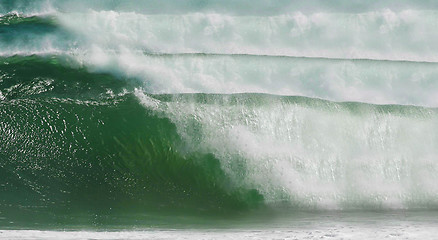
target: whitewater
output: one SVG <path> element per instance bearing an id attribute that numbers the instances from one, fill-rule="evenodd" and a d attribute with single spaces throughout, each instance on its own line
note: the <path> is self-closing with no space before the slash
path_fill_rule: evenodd
<path id="1" fill-rule="evenodd" d="M 438 5 L 432 1 L 392 1 L 373 3 L 358 1 L 227 1 L 102 1 L 39 0 L 30 2 L 3 0 L 0 4 L 0 239 L 80 239 L 149 238 L 172 239 L 178 236 L 182 239 L 264 238 L 381 238 L 432 239 L 438 205 L 438 49 Z"/>

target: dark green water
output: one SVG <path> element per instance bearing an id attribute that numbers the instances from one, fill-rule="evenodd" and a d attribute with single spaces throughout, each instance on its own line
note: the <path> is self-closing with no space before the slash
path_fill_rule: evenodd
<path id="1" fill-rule="evenodd" d="M 197 212 L 223 212 L 244 210 L 261 205 L 264 197 L 255 190 L 234 187 L 221 169 L 219 161 L 210 153 L 187 153 L 172 121 L 144 108 L 131 92 L 116 96 L 107 94 L 109 89 L 116 94 L 132 87 L 108 75 L 87 73 L 84 69 L 71 69 L 61 66 L 55 58 L 13 57 L 4 59 L 0 71 L 3 77 L 0 88 L 4 98 L 0 104 L 1 120 L 1 200 L 2 213 L 13 222 L 17 209 L 23 210 L 24 220 L 41 216 L 47 218 L 59 211 L 63 214 L 121 211 L 157 211 L 172 208 Z"/>

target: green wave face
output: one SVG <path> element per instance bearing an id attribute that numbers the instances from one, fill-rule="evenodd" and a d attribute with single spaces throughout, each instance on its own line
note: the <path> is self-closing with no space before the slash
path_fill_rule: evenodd
<path id="1" fill-rule="evenodd" d="M 23 58 L 16 57 L 5 59 L 8 63 L 1 66 L 2 79 L 0 89 L 2 93 L 0 131 L 2 145 L 0 153 L 0 162 L 1 188 L 0 207 L 7 208 L 43 209 L 47 212 L 72 209 L 66 212 L 107 210 L 151 212 L 160 209 L 193 209 L 190 211 L 216 211 L 240 210 L 259 205 L 264 199 L 256 190 L 235 187 L 222 170 L 220 162 L 212 154 L 187 152 L 172 122 L 144 108 L 132 93 L 128 93 L 129 86 L 119 80 L 106 75 L 90 74 L 81 69 L 64 68 L 56 59 L 31 57 Z"/>
<path id="2" fill-rule="evenodd" d="M 37 101 L 26 99 L 14 100 L 7 104 L 2 104 L 2 139 L 5 143 L 2 153 L 2 176 L 7 176 L 4 183 L 6 188 L 3 194 L 14 196 L 14 200 L 26 204 L 37 205 L 48 201 L 63 205 L 73 204 L 77 201 L 87 203 L 101 204 L 106 201 L 111 205 L 117 205 L 118 200 L 129 199 L 141 205 L 150 198 L 160 197 L 160 205 L 180 205 L 186 200 L 195 200 L 214 208 L 229 204 L 239 206 L 248 204 L 232 198 L 235 190 L 231 188 L 229 193 L 225 188 L 228 184 L 218 161 L 212 155 L 204 154 L 187 155 L 178 151 L 179 140 L 173 124 L 167 120 L 155 117 L 141 108 L 130 95 L 113 102 L 101 103 L 80 103 L 72 101 L 52 100 Z M 23 199 L 16 194 L 15 190 L 24 191 L 27 196 Z M 47 117 L 53 113 L 57 117 Z"/>

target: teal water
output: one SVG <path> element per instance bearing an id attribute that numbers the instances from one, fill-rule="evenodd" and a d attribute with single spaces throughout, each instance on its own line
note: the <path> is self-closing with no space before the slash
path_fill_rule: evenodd
<path id="1" fill-rule="evenodd" d="M 419 3 L 408 1 L 370 4 L 359 1 L 322 2 L 256 1 L 247 8 L 246 1 L 171 1 L 164 3 L 148 1 L 32 1 L 4 1 L 0 6 L 0 229 L 15 230 L 89 230 L 110 229 L 115 230 L 193 228 L 258 228 L 262 226 L 301 226 L 309 218 L 322 223 L 340 216 L 361 220 L 404 218 L 414 224 L 418 219 L 427 229 L 435 223 L 433 217 L 438 205 L 438 158 L 438 71 L 436 22 L 438 16 L 434 2 Z"/>

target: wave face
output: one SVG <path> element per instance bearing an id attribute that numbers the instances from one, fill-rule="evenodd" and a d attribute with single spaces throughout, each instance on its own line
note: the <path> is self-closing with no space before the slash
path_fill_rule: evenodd
<path id="1" fill-rule="evenodd" d="M 0 177 L 0 223 L 27 221 L 25 215 L 39 216 L 43 223 L 61 214 L 116 212 L 142 212 L 161 215 L 165 212 L 216 213 L 239 213 L 260 208 L 301 210 L 402 209 L 430 209 L 438 207 L 438 124 L 438 58 L 433 54 L 438 50 L 436 28 L 438 10 L 434 3 L 407 1 L 370 4 L 359 1 L 338 1 L 336 6 L 325 1 L 255 1 L 247 8 L 246 1 L 171 1 L 164 3 L 152 1 L 66 1 L 10 1 L 0 4 Z"/>

